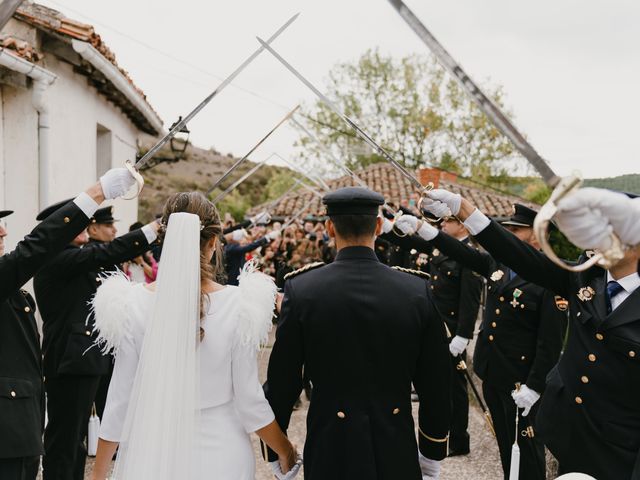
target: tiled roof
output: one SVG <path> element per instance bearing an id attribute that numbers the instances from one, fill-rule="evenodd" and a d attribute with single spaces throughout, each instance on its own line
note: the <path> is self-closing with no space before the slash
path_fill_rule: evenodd
<path id="1" fill-rule="evenodd" d="M 145 94 L 133 81 L 126 70 L 118 65 L 114 54 L 95 31 L 94 27 L 68 18 L 58 11 L 30 1 L 24 1 L 14 14 L 14 18 L 33 26 L 62 40 L 69 42 L 73 39 L 89 43 L 107 60 L 118 70 L 154 113 L 153 107 L 149 103 Z M 93 68 L 84 69 L 80 68 L 80 72 L 88 76 L 95 87 L 110 100 L 124 111 L 136 125 L 144 131 L 156 136 L 158 133 L 142 113 L 137 111 L 124 96 L 113 87 L 109 88 L 103 79 L 92 79 Z M 24 48 L 16 48 L 9 45 L 20 57 L 34 62 L 40 59 L 42 55 L 38 53 L 34 56 L 34 48 L 26 42 L 22 42 Z"/>
<path id="2" fill-rule="evenodd" d="M 411 183 L 388 163 L 376 163 L 362 170 L 357 171 L 356 175 L 371 189 L 384 195 L 387 202 L 399 205 L 415 196 L 415 190 Z M 513 203 L 520 203 L 537 209 L 536 205 L 516 196 L 504 194 L 488 188 L 480 188 L 463 183 L 440 180 L 439 187 L 458 193 L 468 199 L 487 215 L 494 217 L 505 217 L 511 215 Z M 321 217 L 325 214 L 321 199 L 306 189 L 299 188 L 278 202 L 271 210 L 271 214 L 275 217 L 285 217 L 297 213 L 304 205 L 309 204 L 304 211 L 303 216 Z M 348 186 L 357 186 L 356 182 L 348 176 L 326 181 L 331 190 Z M 258 206 L 253 208 L 250 212 L 257 212 L 262 208 Z"/>
<path id="3" fill-rule="evenodd" d="M 23 40 L 17 38 L 11 35 L 0 33 L 0 46 L 4 49 L 12 51 L 17 56 L 31 62 L 37 62 L 42 58 L 42 54 L 36 51 L 31 44 Z"/>

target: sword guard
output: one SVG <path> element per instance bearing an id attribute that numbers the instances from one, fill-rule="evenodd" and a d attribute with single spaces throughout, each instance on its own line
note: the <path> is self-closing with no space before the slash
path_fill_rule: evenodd
<path id="1" fill-rule="evenodd" d="M 430 223 L 435 224 L 441 221 L 442 217 L 437 218 L 428 216 L 425 211 L 422 207 L 423 202 L 425 198 L 428 198 L 428 192 L 434 189 L 435 186 L 433 182 L 428 182 L 421 192 L 419 200 L 417 206 L 418 210 L 423 218 Z"/>
<path id="2" fill-rule="evenodd" d="M 460 371 L 464 371 L 467 370 L 467 366 L 465 361 L 464 360 L 460 360 L 460 361 L 456 366 L 456 370 Z"/>
<path id="3" fill-rule="evenodd" d="M 611 234 L 611 247 L 605 251 L 599 251 L 586 262 L 574 266 L 566 264 L 563 260 L 558 257 L 551 247 L 548 238 L 548 228 L 549 224 L 557 212 L 557 203 L 563 198 L 579 188 L 582 184 L 582 180 L 576 173 L 562 179 L 552 193 L 550 198 L 543 206 L 535 218 L 533 228 L 542 250 L 549 259 L 562 268 L 574 272 L 582 272 L 587 270 L 596 265 L 600 266 L 606 270 L 617 264 L 624 256 L 626 248 L 614 233 Z"/>
<path id="4" fill-rule="evenodd" d="M 530 438 L 534 438 L 535 434 L 534 430 L 532 426 L 528 426 L 523 430 L 521 432 L 521 436 Z"/>
<path id="5" fill-rule="evenodd" d="M 144 179 L 142 176 L 129 159 L 125 163 L 125 168 L 127 168 L 136 181 L 136 193 L 131 196 L 121 197 L 125 200 L 130 200 L 134 199 L 139 196 L 144 186 Z"/>

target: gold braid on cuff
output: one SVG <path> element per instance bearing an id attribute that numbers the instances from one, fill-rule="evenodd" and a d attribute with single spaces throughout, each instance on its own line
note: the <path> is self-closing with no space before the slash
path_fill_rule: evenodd
<path id="1" fill-rule="evenodd" d="M 419 433 L 428 440 L 437 443 L 444 443 L 448 441 L 449 437 L 448 433 L 447 436 L 443 438 L 433 438 L 426 434 L 418 427 Z"/>

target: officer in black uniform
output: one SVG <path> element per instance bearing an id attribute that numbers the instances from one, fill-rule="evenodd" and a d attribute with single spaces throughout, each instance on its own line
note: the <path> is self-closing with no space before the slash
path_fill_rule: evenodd
<path id="1" fill-rule="evenodd" d="M 156 238 L 157 222 L 138 229 L 105 244 L 97 242 L 81 246 L 79 241 L 70 244 L 37 273 L 34 279 L 34 287 L 37 301 L 43 320 L 43 364 L 48 403 L 48 424 L 44 434 L 45 456 L 43 462 L 45 480 L 83 480 L 86 451 L 83 441 L 91 408 L 102 376 L 108 373 L 110 361 L 93 345 L 95 337 L 89 302 L 102 280 L 101 276 L 107 268 L 142 254 Z M 61 202 L 43 210 L 37 219 L 44 220 L 65 203 Z"/>
<path id="2" fill-rule="evenodd" d="M 546 375 L 556 363 L 560 354 L 566 323 L 567 302 L 541 286 L 526 281 L 491 256 L 467 245 L 425 223 L 421 223 L 414 217 L 403 216 L 398 221 L 396 227 L 402 229 L 404 224 L 412 227 L 406 231 L 418 231 L 419 235 L 410 237 L 415 249 L 422 251 L 433 247 L 488 279 L 487 303 L 473 358 L 474 371 L 483 381 L 483 394 L 492 417 L 500 453 L 505 479 L 509 477 L 512 446 L 514 442 L 516 406 L 524 407 L 524 411 L 519 413 L 519 423 L 522 431 L 535 419 L 537 407 L 536 402 L 545 388 Z M 518 435 L 520 450 L 520 479 L 545 480 L 545 467 L 544 446 L 533 432 L 534 437 Z M 534 244 L 532 225 L 536 212 L 525 206 L 516 204 L 514 215 L 503 224 Z M 517 383 L 523 389 L 511 398 Z"/>
<path id="3" fill-rule="evenodd" d="M 430 276 L 430 286 L 437 309 L 446 324 L 452 338 L 450 343 L 451 363 L 454 372 L 452 386 L 453 413 L 449 443 L 449 456 L 463 455 L 470 453 L 470 443 L 468 429 L 469 404 L 466 378 L 456 370 L 460 360 L 466 361 L 466 347 L 473 336 L 478 313 L 483 285 L 482 278 L 472 270 L 439 250 L 428 245 L 428 251 L 422 252 L 428 255 L 428 272 Z M 454 217 L 444 218 L 441 229 L 460 241 L 463 245 L 470 246 L 471 241 L 465 227 Z M 392 233 L 386 233 L 380 237 L 408 251 L 414 248 L 413 240 L 407 237 L 400 237 Z"/>
<path id="4" fill-rule="evenodd" d="M 450 414 L 450 371 L 445 331 L 425 282 L 420 278 L 390 268 L 379 262 L 373 249 L 375 237 L 380 231 L 383 219 L 377 218 L 378 208 L 384 201 L 381 195 L 363 188 L 349 187 L 327 194 L 324 199 L 329 219 L 326 224 L 329 235 L 335 237 L 338 253 L 334 262 L 326 266 L 307 266 L 288 275 L 275 343 L 271 354 L 265 391 L 280 426 L 286 432 L 294 404 L 302 389 L 303 368 L 314 387 L 308 415 L 304 459 L 305 480 L 343 479 L 421 480 L 421 471 L 436 477 L 440 460 L 446 456 Z M 418 446 L 416 442 L 410 396 L 412 381 L 420 397 Z M 275 461 L 277 457 L 269 451 L 269 459 Z"/>
<path id="5" fill-rule="evenodd" d="M 40 456 L 43 452 L 42 437 L 45 404 L 42 374 L 40 340 L 35 318 L 35 302 L 27 292 L 20 289 L 39 268 L 62 249 L 89 224 L 90 218 L 105 198 L 105 190 L 112 198 L 123 194 L 134 181 L 126 169 L 114 169 L 103 176 L 105 189 L 97 183 L 39 225 L 17 245 L 14 251 L 4 254 L 4 238 L 8 232 L 0 221 L 0 462 L 0 480 L 35 480 L 38 470 Z M 0 218 L 8 216 L 12 211 L 0 211 Z M 119 184 L 121 188 L 114 188 Z"/>
<path id="6" fill-rule="evenodd" d="M 581 472 L 602 480 L 639 480 L 640 476 L 640 281 L 637 272 L 637 265 L 640 255 L 637 250 L 629 250 L 621 261 L 609 271 L 594 266 L 581 273 L 570 272 L 551 262 L 544 254 L 524 243 L 485 217 L 467 200 L 456 200 L 450 192 L 436 192 L 436 196 L 455 209 L 478 241 L 498 259 L 529 280 L 546 287 L 569 301 L 570 323 L 567 344 L 558 364 L 549 374 L 537 417 L 537 433 L 559 461 L 561 472 Z"/>

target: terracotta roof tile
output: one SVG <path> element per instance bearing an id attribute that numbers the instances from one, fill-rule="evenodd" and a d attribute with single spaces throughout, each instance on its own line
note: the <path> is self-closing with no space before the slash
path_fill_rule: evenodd
<path id="1" fill-rule="evenodd" d="M 415 196 L 415 191 L 411 183 L 389 164 L 385 163 L 376 163 L 362 170 L 357 171 L 356 175 L 366 183 L 368 187 L 384 195 L 387 202 L 399 205 Z M 511 215 L 513 203 L 519 203 L 524 204 L 533 208 L 538 206 L 516 196 L 504 194 L 488 188 L 482 188 L 464 183 L 441 180 L 439 187 L 458 193 L 467 198 L 486 214 L 493 217 L 505 217 Z M 303 217 L 310 216 L 319 217 L 324 215 L 324 207 L 320 199 L 307 190 L 298 189 L 277 203 L 271 211 L 272 215 L 286 217 L 298 212 L 306 203 L 311 202 L 308 207 L 304 210 Z M 348 175 L 325 182 L 333 189 L 357 185 Z M 262 207 L 253 207 L 250 212 L 258 212 Z"/>

